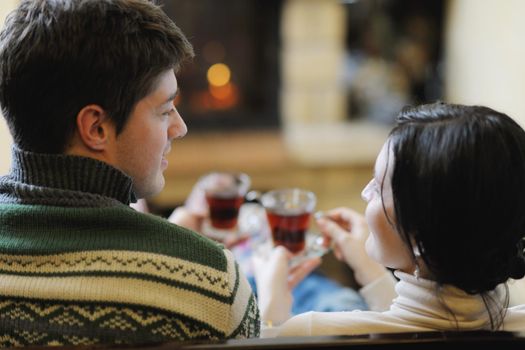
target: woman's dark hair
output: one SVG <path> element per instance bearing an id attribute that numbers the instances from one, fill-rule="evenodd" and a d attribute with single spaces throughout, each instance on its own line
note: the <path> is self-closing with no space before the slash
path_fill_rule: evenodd
<path id="1" fill-rule="evenodd" d="M 396 228 L 409 246 L 416 245 L 433 278 L 439 285 L 451 284 L 471 294 L 484 293 L 493 289 L 510 278 L 519 279 L 525 275 L 525 262 L 523 252 L 523 241 L 525 234 L 525 131 L 507 115 L 483 106 L 470 106 L 440 103 L 435 103 L 401 110 L 397 119 L 398 124 L 391 132 L 390 139 L 394 160 L 392 183 Z"/>
<path id="2" fill-rule="evenodd" d="M 181 31 L 164 13 L 158 6 L 147 0 L 25 0 L 9 15 L 0 36 L 0 103 L 15 142 L 20 148 L 31 151 L 50 153 L 63 153 L 75 129 L 76 115 L 87 104 L 99 104 L 114 122 L 118 133 L 122 131 L 132 110 L 137 102 L 151 92 L 160 74 L 167 69 L 177 69 L 182 62 L 193 56 L 193 49 Z"/>

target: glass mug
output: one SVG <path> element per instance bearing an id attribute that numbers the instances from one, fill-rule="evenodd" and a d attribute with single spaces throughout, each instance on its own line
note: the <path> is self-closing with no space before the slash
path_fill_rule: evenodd
<path id="1" fill-rule="evenodd" d="M 250 177 L 246 173 L 232 172 L 211 172 L 203 177 L 200 182 L 206 198 L 207 203 L 209 208 L 211 228 L 217 231 L 232 232 L 236 232 L 239 210 L 244 201 L 244 197 L 250 187 L 251 183 Z"/>
<path id="2" fill-rule="evenodd" d="M 305 189 L 295 188 L 286 188 L 273 190 L 266 193 L 261 196 L 261 203 L 265 209 L 272 235 L 273 242 L 275 246 L 280 245 L 284 246 L 291 252 L 295 254 L 301 253 L 305 249 L 306 243 L 306 233 L 309 227 L 311 215 L 316 205 L 316 197 L 314 193 Z"/>

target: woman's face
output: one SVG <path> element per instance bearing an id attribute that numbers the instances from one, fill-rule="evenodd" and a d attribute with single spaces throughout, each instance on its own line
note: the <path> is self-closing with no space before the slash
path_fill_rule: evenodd
<path id="1" fill-rule="evenodd" d="M 365 214 L 366 219 L 370 230 L 370 234 L 366 242 L 366 251 L 368 255 L 378 262 L 387 267 L 394 269 L 401 270 L 408 273 L 413 273 L 415 266 L 411 253 L 394 226 L 395 220 L 391 180 L 393 170 L 394 158 L 389 139 L 383 146 L 376 160 L 373 178 L 362 191 L 362 197 L 367 203 Z"/>

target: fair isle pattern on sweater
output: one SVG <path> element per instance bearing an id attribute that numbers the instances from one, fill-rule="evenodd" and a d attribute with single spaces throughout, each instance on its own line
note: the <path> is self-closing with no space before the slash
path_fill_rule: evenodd
<path id="1" fill-rule="evenodd" d="M 124 343 L 197 339 L 221 339 L 233 337 L 253 337 L 258 335 L 258 312 L 256 302 L 247 281 L 239 276 L 239 270 L 231 253 L 207 239 L 151 215 L 140 214 L 125 206 L 104 209 L 84 208 L 84 222 L 89 222 L 97 215 L 107 226 L 95 232 L 75 232 L 73 222 L 78 223 L 78 209 L 43 206 L 3 205 L 0 218 L 0 342 L 3 347 L 42 344 L 67 344 Z M 20 217 L 28 217 L 27 212 L 32 212 L 32 218 L 14 225 Z M 43 231 L 39 228 L 46 227 L 45 222 L 51 222 L 55 225 Z M 178 230 L 177 234 L 170 233 L 175 226 Z"/>
<path id="2" fill-rule="evenodd" d="M 185 228 L 174 225 L 159 217 L 134 211 L 127 205 L 134 197 L 129 177 L 106 164 L 87 158 L 58 155 L 45 155 L 22 151 L 14 147 L 12 173 L 0 179 L 0 346 L 117 344 L 255 337 L 259 335 L 259 314 L 255 298 L 247 281 L 240 271 L 231 253 L 222 246 Z"/>

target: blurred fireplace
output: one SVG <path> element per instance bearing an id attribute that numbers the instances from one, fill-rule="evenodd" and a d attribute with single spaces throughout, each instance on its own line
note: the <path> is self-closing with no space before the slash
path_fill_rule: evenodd
<path id="1" fill-rule="evenodd" d="M 373 162 L 393 123 L 393 117 L 404 105 L 432 101 L 442 97 L 442 67 L 441 48 L 445 1 L 441 0 L 284 0 L 164 0 L 164 9 L 186 33 L 195 47 L 196 57 L 193 63 L 185 67 L 179 76 L 181 95 L 177 105 L 191 131 L 214 131 L 262 128 L 279 130 L 286 148 L 286 154 L 295 161 L 312 166 L 362 164 Z"/>
<path id="2" fill-rule="evenodd" d="M 281 0 L 230 0 L 226 1 L 208 0 L 165 0 L 161 2 L 165 11 L 185 33 L 194 47 L 196 55 L 192 63 L 185 65 L 178 76 L 180 95 L 177 106 L 191 131 L 214 131 L 244 129 L 250 128 L 271 129 L 278 128 L 280 121 L 278 108 L 279 80 L 279 43 Z"/>

